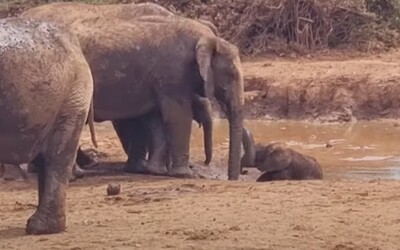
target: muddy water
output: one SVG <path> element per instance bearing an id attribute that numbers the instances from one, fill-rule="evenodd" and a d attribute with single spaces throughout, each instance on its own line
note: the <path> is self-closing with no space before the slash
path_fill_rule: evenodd
<path id="1" fill-rule="evenodd" d="M 334 178 L 365 179 L 400 179 L 400 127 L 393 121 L 371 122 L 360 122 L 344 124 L 318 124 L 302 122 L 279 122 L 249 121 L 245 121 L 245 126 L 251 130 L 254 136 L 256 142 L 266 143 L 265 144 L 278 141 L 287 143 L 288 146 L 302 153 L 310 155 L 316 158 L 320 163 L 324 170 L 325 178 L 329 179 Z M 228 126 L 226 121 L 222 120 L 216 120 L 214 127 L 214 155 L 219 156 L 220 152 L 226 152 L 228 148 Z M 200 129 L 193 129 L 191 146 L 193 150 L 202 152 L 202 134 Z"/>

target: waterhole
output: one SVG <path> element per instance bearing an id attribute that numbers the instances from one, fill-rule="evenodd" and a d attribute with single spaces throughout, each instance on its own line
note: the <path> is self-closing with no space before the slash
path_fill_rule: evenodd
<path id="1" fill-rule="evenodd" d="M 289 121 L 259 121 L 247 120 L 244 125 L 252 131 L 256 143 L 267 144 L 273 142 L 284 142 L 291 148 L 301 153 L 315 157 L 322 167 L 324 171 L 324 175 L 325 179 L 339 178 L 356 179 L 400 179 L 400 127 L 395 121 L 376 121 L 372 122 L 366 121 L 342 124 L 324 124 Z M 213 133 L 214 155 L 226 154 L 229 142 L 228 131 L 228 123 L 224 120 L 215 120 Z M 202 152 L 202 138 L 203 134 L 201 129 L 193 129 L 191 146 L 193 150 Z"/>

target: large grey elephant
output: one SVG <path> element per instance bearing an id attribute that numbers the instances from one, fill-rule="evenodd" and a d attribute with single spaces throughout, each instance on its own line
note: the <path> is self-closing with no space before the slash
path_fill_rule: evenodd
<path id="1" fill-rule="evenodd" d="M 66 224 L 66 188 L 68 184 L 68 174 L 71 170 L 76 156 L 81 132 L 87 119 L 93 92 L 93 82 L 90 69 L 83 55 L 77 38 L 58 28 L 53 24 L 17 18 L 0 19 L 0 117 L 5 118 L 0 120 L 0 162 L 7 164 L 21 164 L 33 161 L 38 168 L 38 188 L 39 198 L 37 211 L 28 219 L 26 230 L 27 234 L 42 234 L 57 233 L 65 230 Z"/>
<path id="2" fill-rule="evenodd" d="M 46 5 L 42 7 L 35 8 L 29 11 L 29 15 L 40 16 L 44 15 L 48 18 L 59 20 L 57 19 L 61 14 L 63 23 L 70 23 L 83 18 L 81 14 L 84 10 L 85 13 L 84 18 L 95 18 L 100 15 L 104 17 L 114 17 L 122 20 L 131 21 L 142 16 L 154 15 L 171 17 L 176 15 L 158 4 L 151 3 L 131 4 L 94 5 L 79 3 L 60 2 Z M 144 145 L 140 145 L 140 140 L 145 141 L 144 135 L 145 131 L 140 131 L 141 127 L 147 127 L 143 122 L 149 118 L 142 118 L 113 120 L 113 124 L 126 153 L 128 154 L 128 167 L 124 168 L 129 172 L 142 172 L 157 174 L 164 172 L 163 168 L 159 163 L 160 158 L 156 157 L 152 160 L 150 155 L 150 161 L 147 169 L 142 167 L 146 153 L 144 149 Z M 204 126 L 205 146 L 206 155 L 210 155 L 206 163 L 210 161 L 212 149 L 210 132 L 206 126 Z M 210 28 L 218 36 L 217 28 L 210 22 L 204 20 L 198 19 L 198 21 Z M 163 140 L 158 140 L 154 138 L 151 140 L 160 143 L 157 156 L 163 152 L 161 145 Z M 132 135 L 131 137 L 137 137 L 137 139 L 129 140 L 122 138 L 121 135 Z M 133 153 L 129 154 L 126 149 L 128 144 L 130 145 Z M 160 121 L 155 121 L 154 126 L 156 127 L 160 125 Z M 150 120 L 161 119 L 150 115 Z M 97 164 L 92 161 L 91 165 Z M 192 20 L 187 19 L 188 22 L 192 22 Z M 196 104 L 196 99 L 192 101 Z M 136 158 L 131 156 L 137 155 Z M 196 108 L 193 110 L 196 112 Z M 90 158 L 86 158 L 90 161 Z M 209 139 L 206 138 L 208 135 Z"/>
<path id="3" fill-rule="evenodd" d="M 128 156 L 128 160 L 126 168 L 126 172 L 149 174 L 165 174 L 169 166 L 170 160 L 170 156 L 168 150 L 168 137 L 165 126 L 158 111 L 136 118 L 120 121 L 113 121 L 114 127 L 121 142 L 125 152 Z M 205 164 L 208 165 L 212 158 L 212 133 L 213 125 L 210 100 L 207 98 L 196 95 L 192 102 L 193 118 L 199 125 L 199 127 L 203 127 L 204 136 Z M 149 161 L 146 167 L 146 158 L 147 152 L 149 155 Z"/>
<path id="4" fill-rule="evenodd" d="M 91 68 L 95 83 L 94 102 L 94 121 L 130 119 L 159 109 L 169 136 L 172 165 L 168 175 L 178 177 L 191 177 L 192 174 L 188 166 L 191 123 L 193 116 L 191 103 L 196 93 L 211 98 L 215 96 L 228 118 L 230 125 L 229 131 L 230 139 L 228 170 L 229 180 L 238 179 L 239 175 L 242 134 L 243 80 L 239 52 L 236 47 L 223 39 L 216 36 L 210 28 L 193 20 L 173 16 L 169 17 L 153 16 L 142 17 L 127 22 L 119 19 L 101 16 L 94 18 L 85 18 L 72 21 L 64 19 L 70 12 L 55 16 L 50 12 L 37 12 L 34 8 L 22 14 L 22 16 L 55 21 L 70 28 L 71 32 L 78 35 L 82 48 Z M 85 13 L 78 8 L 75 12 L 84 17 Z"/>
<path id="5" fill-rule="evenodd" d="M 257 182 L 262 182 L 278 180 L 302 180 L 323 179 L 323 172 L 321 167 L 314 157 L 304 155 L 292 149 L 288 148 L 283 143 L 272 143 L 266 146 L 259 144 L 254 144 L 254 139 L 249 129 L 243 128 L 243 142 L 245 154 L 242 158 L 241 164 L 241 168 L 246 167 L 255 167 L 264 173 L 257 179 Z"/>

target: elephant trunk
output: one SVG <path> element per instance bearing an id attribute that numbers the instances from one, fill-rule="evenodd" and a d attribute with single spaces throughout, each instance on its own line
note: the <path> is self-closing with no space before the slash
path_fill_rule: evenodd
<path id="1" fill-rule="evenodd" d="M 228 172 L 228 180 L 238 180 L 240 173 L 241 152 L 242 138 L 243 116 L 243 112 L 241 107 L 234 108 L 228 106 L 229 135 L 230 140 L 229 143 L 229 149 Z"/>
<path id="2" fill-rule="evenodd" d="M 212 155 L 213 148 L 212 139 L 213 121 L 211 116 L 210 116 L 205 119 L 202 124 L 203 128 L 204 143 L 205 157 L 205 165 L 209 165 L 210 161 L 211 163 Z"/>
<path id="3" fill-rule="evenodd" d="M 241 172 L 244 167 L 254 167 L 255 160 L 255 156 L 256 152 L 255 151 L 254 140 L 252 134 L 249 130 L 244 127 L 243 128 L 243 132 L 242 139 L 244 151 L 244 154 L 241 160 Z"/>

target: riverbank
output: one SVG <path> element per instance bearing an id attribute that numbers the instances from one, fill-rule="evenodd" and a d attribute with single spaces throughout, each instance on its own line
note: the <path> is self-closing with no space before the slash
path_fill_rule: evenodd
<path id="1" fill-rule="evenodd" d="M 326 122 L 346 122 L 354 120 L 367 120 L 385 118 L 400 119 L 400 51 L 373 55 L 351 56 L 345 54 L 317 57 L 306 57 L 298 58 L 294 56 L 290 57 L 268 59 L 264 58 L 251 59 L 244 62 L 243 67 L 245 78 L 246 104 L 246 118 L 259 119 L 275 119 L 314 120 Z"/>

